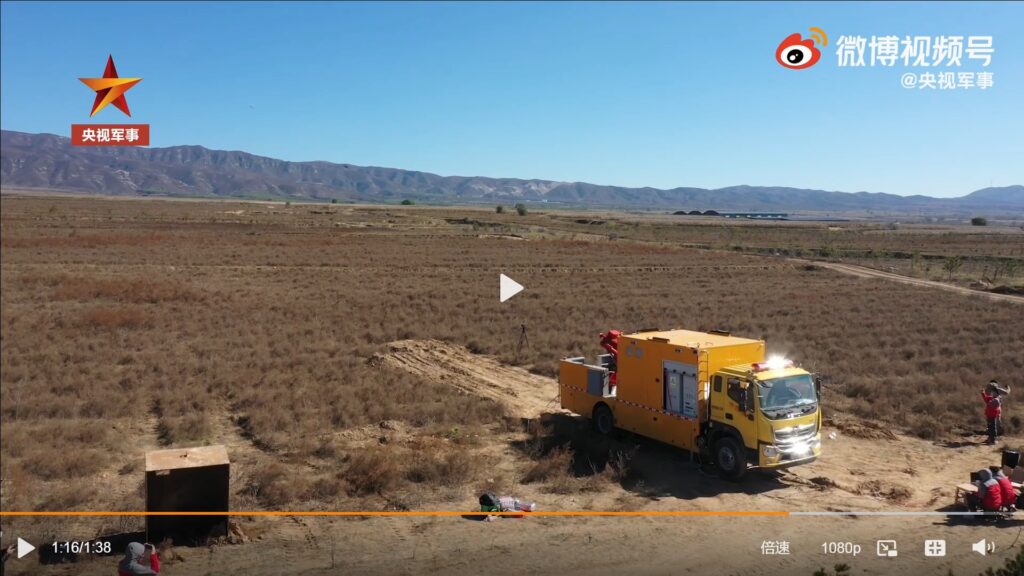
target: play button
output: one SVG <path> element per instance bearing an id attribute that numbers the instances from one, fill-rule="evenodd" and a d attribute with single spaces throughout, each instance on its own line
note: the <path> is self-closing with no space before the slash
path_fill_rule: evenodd
<path id="1" fill-rule="evenodd" d="M 34 550 L 36 549 L 32 544 L 19 537 L 17 540 L 17 557 L 19 560 Z"/>
<path id="2" fill-rule="evenodd" d="M 513 280 L 504 274 L 500 274 L 500 279 L 499 294 L 500 302 L 504 302 L 515 295 L 524 290 L 524 286 Z"/>

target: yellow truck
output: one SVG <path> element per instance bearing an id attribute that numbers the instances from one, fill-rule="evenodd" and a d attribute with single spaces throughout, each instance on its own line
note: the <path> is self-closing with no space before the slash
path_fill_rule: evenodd
<path id="1" fill-rule="evenodd" d="M 702 332 L 678 329 L 665 331 L 646 330 L 624 335 L 615 329 L 602 334 L 601 344 L 607 351 L 590 364 L 582 357 L 564 358 L 560 363 L 559 378 L 561 407 L 590 418 L 595 431 L 606 435 L 619 428 L 694 452 L 710 455 L 723 477 L 738 480 L 751 465 L 766 469 L 782 468 L 814 461 L 821 453 L 820 381 L 815 377 L 782 357 L 766 358 L 765 341 L 736 337 L 722 331 Z"/>

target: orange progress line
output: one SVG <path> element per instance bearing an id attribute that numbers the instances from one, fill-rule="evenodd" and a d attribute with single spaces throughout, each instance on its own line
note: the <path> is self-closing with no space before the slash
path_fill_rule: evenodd
<path id="1" fill-rule="evenodd" d="M 522 511 L 506 512 L 450 511 L 208 511 L 156 512 L 134 511 L 0 511 L 0 516 L 221 516 L 225 515 L 236 516 L 462 516 L 499 515 L 562 516 L 789 516 L 789 512 L 783 511 L 549 511 L 527 512 Z"/>

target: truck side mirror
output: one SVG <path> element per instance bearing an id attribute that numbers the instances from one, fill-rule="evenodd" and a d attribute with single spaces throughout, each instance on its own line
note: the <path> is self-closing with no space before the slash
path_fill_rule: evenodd
<path id="1" fill-rule="evenodd" d="M 740 405 L 742 410 L 746 413 L 753 413 L 753 406 L 752 397 L 749 388 L 745 387 L 741 389 L 740 396 Z"/>
<path id="2" fill-rule="evenodd" d="M 820 375 L 814 375 L 814 383 L 816 396 L 820 402 L 821 394 L 821 389 L 822 383 Z"/>

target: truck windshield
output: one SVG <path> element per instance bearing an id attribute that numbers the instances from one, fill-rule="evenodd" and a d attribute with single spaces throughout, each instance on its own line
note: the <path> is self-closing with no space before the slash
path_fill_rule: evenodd
<path id="1" fill-rule="evenodd" d="M 767 413 L 781 413 L 788 410 L 798 410 L 804 413 L 813 411 L 817 401 L 814 383 L 810 375 L 806 374 L 796 375 L 770 379 L 762 381 L 758 380 L 758 396 L 761 410 Z"/>

